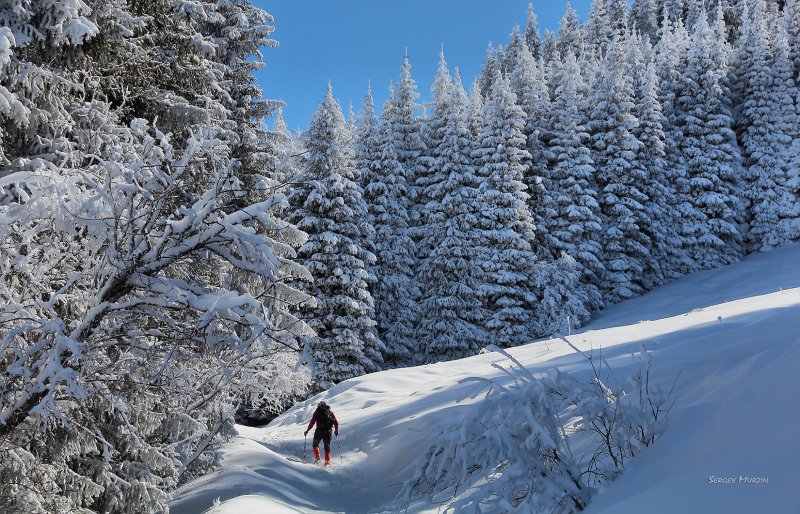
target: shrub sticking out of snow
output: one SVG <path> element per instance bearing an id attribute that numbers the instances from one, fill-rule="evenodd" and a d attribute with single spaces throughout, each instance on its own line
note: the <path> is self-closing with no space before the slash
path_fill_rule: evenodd
<path id="1" fill-rule="evenodd" d="M 650 382 L 651 355 L 643 348 L 637 357 L 642 360 L 642 367 L 628 380 L 629 388 L 624 388 L 613 379 L 613 373 L 602 360 L 591 354 L 583 354 L 590 362 L 594 374 L 588 382 L 556 370 L 542 376 L 534 376 L 509 354 L 497 347 L 490 347 L 510 360 L 510 368 L 495 365 L 509 377 L 504 381 L 469 378 L 482 386 L 473 397 L 485 392 L 485 398 L 462 419 L 449 426 L 438 436 L 428 452 L 417 460 L 415 473 L 404 483 L 394 505 L 401 509 L 419 500 L 442 503 L 455 512 L 466 510 L 524 513 L 540 512 L 569 513 L 583 510 L 601 485 L 616 478 L 641 448 L 651 445 L 664 432 L 672 403 L 672 392 L 653 388 Z"/>

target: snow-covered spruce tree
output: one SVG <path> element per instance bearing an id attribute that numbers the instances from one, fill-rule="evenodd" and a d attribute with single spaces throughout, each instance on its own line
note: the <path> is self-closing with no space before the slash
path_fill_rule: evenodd
<path id="1" fill-rule="evenodd" d="M 0 165 L 4 173 L 23 170 L 35 172 L 52 160 L 53 155 L 61 152 L 62 156 L 68 156 L 75 143 L 70 134 L 77 122 L 70 113 L 82 105 L 84 100 L 81 90 L 86 85 L 97 87 L 100 73 L 81 62 L 82 46 L 99 35 L 100 29 L 95 21 L 90 20 L 91 10 L 83 1 L 21 3 L 17 1 L 7 0 L 0 3 L 0 122 Z M 108 38 L 121 38 L 121 32 L 136 29 L 137 22 L 130 19 L 128 24 L 120 24 L 115 31 L 108 29 Z M 2 193 L 5 198 L 24 197 L 26 193 L 9 184 Z"/>
<path id="2" fill-rule="evenodd" d="M 409 246 L 398 246 L 397 256 L 390 250 L 396 245 L 409 243 L 407 211 L 401 209 L 399 198 L 405 194 L 405 181 L 393 157 L 387 161 L 385 150 L 394 155 L 390 145 L 386 145 L 385 134 L 375 113 L 375 105 L 372 95 L 372 87 L 368 86 L 364 102 L 364 107 L 356 123 L 355 140 L 356 174 L 359 181 L 363 198 L 367 205 L 367 219 L 373 230 L 360 244 L 376 256 L 369 283 L 375 306 L 376 331 L 381 331 L 383 313 L 389 313 L 388 302 L 394 301 L 398 292 L 393 289 L 395 283 L 404 284 L 403 280 L 393 281 L 393 268 L 402 263 L 401 269 L 407 272 L 413 262 L 407 254 L 404 259 L 400 254 L 414 248 L 413 243 Z M 374 362 L 384 362 L 384 357 L 391 358 L 390 364 L 396 365 L 409 360 L 411 356 L 407 344 L 389 349 L 378 336 L 380 355 L 374 357 Z M 384 176 L 386 166 L 397 174 Z M 399 239 L 391 234 L 404 234 Z M 409 325 L 403 325 L 403 329 L 410 330 Z"/>
<path id="3" fill-rule="evenodd" d="M 741 208 L 736 188 L 741 172 L 741 159 L 722 82 L 728 71 L 718 66 L 718 54 L 725 51 L 722 42 L 716 40 L 705 16 L 701 16 L 694 29 L 688 54 L 681 59 L 681 75 L 678 81 L 679 92 L 675 99 L 675 120 L 678 130 L 678 147 L 686 164 L 688 187 L 684 194 L 680 231 L 684 238 L 688 255 L 699 269 L 709 269 L 736 262 L 742 254 L 742 238 L 738 225 L 741 220 Z"/>
<path id="4" fill-rule="evenodd" d="M 408 246 L 387 246 L 379 251 L 379 259 L 384 259 L 385 269 L 405 277 L 394 284 L 378 285 L 394 291 L 400 296 L 389 301 L 380 300 L 378 304 L 379 327 L 381 335 L 387 346 L 387 361 L 398 360 L 409 350 L 413 351 L 415 345 L 413 328 L 417 325 L 418 313 L 419 287 L 416 282 L 415 273 L 417 262 L 416 244 L 420 235 L 413 230 L 419 223 L 418 190 L 417 181 L 426 174 L 422 157 L 427 153 L 423 136 L 423 120 L 416 115 L 421 106 L 416 103 L 420 96 L 416 83 L 412 77 L 409 59 L 406 54 L 403 61 L 400 81 L 394 85 L 382 111 L 382 145 L 386 145 L 384 157 L 388 163 L 383 172 L 402 175 L 404 182 L 398 181 L 392 201 L 397 202 L 400 217 L 407 216 L 407 229 L 401 228 L 402 222 L 394 225 L 392 231 L 393 244 L 401 244 L 405 237 L 410 237 L 412 244 Z M 381 252 L 397 252 L 396 256 L 389 257 Z M 387 277 L 378 276 L 379 283 Z"/>
<path id="5" fill-rule="evenodd" d="M 786 35 L 789 51 L 789 57 L 793 63 L 794 73 L 793 77 L 796 82 L 800 82 L 800 0 L 786 0 L 783 10 L 782 19 L 782 24 Z"/>
<path id="6" fill-rule="evenodd" d="M 513 71 L 515 69 L 520 58 L 520 53 L 524 50 L 529 52 L 529 51 L 522 35 L 519 26 L 515 25 L 510 35 L 510 40 L 508 44 L 505 48 L 502 56 L 501 69 L 505 77 L 509 77 Z"/>
<path id="7" fill-rule="evenodd" d="M 548 220 L 552 219 L 556 214 L 554 206 L 553 187 L 547 157 L 547 147 L 552 135 L 548 123 L 550 116 L 551 104 L 544 67 L 541 62 L 536 62 L 531 54 L 523 49 L 519 54 L 519 62 L 510 77 L 510 84 L 517 97 L 517 101 L 524 111 L 526 122 L 523 132 L 527 139 L 527 148 L 530 158 L 523 161 L 525 168 L 524 179 L 529 197 L 528 205 L 537 233 L 537 238 L 535 252 L 541 260 L 551 260 L 559 254 L 558 246 L 550 240 Z"/>
<path id="8" fill-rule="evenodd" d="M 486 58 L 482 65 L 479 75 L 477 76 L 477 80 L 480 92 L 483 97 L 487 97 L 491 91 L 492 80 L 496 72 L 503 72 L 501 59 L 499 55 L 501 49 L 496 49 L 493 44 L 489 41 L 486 52 Z"/>
<path id="9" fill-rule="evenodd" d="M 688 5 L 687 4 L 688 0 L 664 0 L 664 18 L 669 18 L 672 22 L 677 23 L 685 24 Z"/>
<path id="10" fill-rule="evenodd" d="M 658 22 L 658 8 L 656 0 L 633 0 L 630 10 L 630 15 L 628 19 L 628 27 L 642 35 L 652 44 L 656 43 L 658 36 L 659 23 Z"/>
<path id="11" fill-rule="evenodd" d="M 669 258 L 661 261 L 665 275 L 676 277 L 695 270 L 695 265 L 689 254 L 687 236 L 679 228 L 684 217 L 690 217 L 691 204 L 685 201 L 689 188 L 685 158 L 678 145 L 681 138 L 677 118 L 676 100 L 682 91 L 680 57 L 687 54 L 690 46 L 689 36 L 682 23 L 673 25 L 669 17 L 665 16 L 661 30 L 661 37 L 655 48 L 654 61 L 658 81 L 657 94 L 664 120 L 662 126 L 664 133 L 665 168 L 667 172 L 666 182 L 669 186 L 672 197 L 672 222 L 668 225 L 672 242 L 667 247 L 671 253 Z"/>
<path id="12" fill-rule="evenodd" d="M 272 160 L 267 170 L 273 170 L 274 180 L 279 184 L 285 184 L 297 178 L 300 173 L 298 169 L 300 158 L 304 153 L 301 138 L 290 132 L 283 116 L 283 109 L 279 108 L 275 114 L 272 124 L 272 128 L 266 134 L 266 145 L 270 148 L 268 154 Z"/>
<path id="13" fill-rule="evenodd" d="M 622 37 L 627 30 L 629 18 L 629 9 L 627 0 L 608 0 L 609 4 L 609 18 L 611 25 L 612 37 Z"/>
<path id="14" fill-rule="evenodd" d="M 416 186 L 417 190 L 412 217 L 415 221 L 411 232 L 416 242 L 416 256 L 419 264 L 440 243 L 436 237 L 431 237 L 428 225 L 432 222 L 431 205 L 441 202 L 443 193 L 442 184 L 446 178 L 441 168 L 442 159 L 440 146 L 447 121 L 446 111 L 450 108 L 453 84 L 445 59 L 444 50 L 440 52 L 438 68 L 431 91 L 434 100 L 423 127 L 425 150 L 419 158 L 421 172 L 417 177 Z M 420 277 L 420 288 L 424 291 L 427 285 Z"/>
<path id="15" fill-rule="evenodd" d="M 688 33 L 682 23 L 673 23 L 669 17 L 665 17 L 661 29 L 661 36 L 655 48 L 655 59 L 659 81 L 659 98 L 667 123 L 665 129 L 669 128 L 667 137 L 677 141 L 677 136 L 671 136 L 670 131 L 677 131 L 675 100 L 680 92 L 681 67 L 680 63 L 681 57 L 687 54 L 691 44 Z M 674 152 L 670 149 L 667 155 L 677 155 L 679 152 Z"/>
<path id="16" fill-rule="evenodd" d="M 542 53 L 541 60 L 543 60 L 547 67 L 550 68 L 557 64 L 559 57 L 557 38 L 556 34 L 552 31 L 546 28 L 542 43 Z"/>
<path id="17" fill-rule="evenodd" d="M 577 328 L 590 319 L 591 315 L 581 295 L 575 294 L 581 287 L 581 273 L 578 265 L 574 259 L 568 255 L 562 253 L 557 259 L 539 262 L 534 285 L 541 293 L 535 307 L 534 314 L 540 337 L 550 336 L 558 334 L 568 334 L 572 328 Z"/>
<path id="18" fill-rule="evenodd" d="M 634 93 L 630 78 L 626 73 L 621 37 L 616 36 L 600 66 L 589 103 L 592 107 L 587 128 L 590 134 L 592 156 L 597 172 L 600 205 L 603 218 L 603 233 L 601 239 L 603 250 L 601 258 L 605 272 L 600 278 L 600 288 L 607 302 L 614 303 L 640 295 L 647 289 L 647 276 L 654 273 L 649 264 L 652 250 L 653 222 L 646 207 L 650 199 L 643 191 L 650 178 L 639 156 L 642 144 L 634 134 L 639 124 L 634 112 Z"/>
<path id="19" fill-rule="evenodd" d="M 783 214 L 784 231 L 786 239 L 800 241 L 800 110 L 791 110 L 789 102 L 784 101 L 780 104 L 784 114 L 783 121 L 788 122 L 785 128 L 785 132 L 791 135 L 791 144 L 783 158 L 787 171 L 784 186 L 786 190 L 795 200 L 792 204 L 794 208 Z M 775 39 L 775 52 L 773 69 L 774 75 L 774 88 L 779 91 L 786 90 L 790 98 L 795 98 L 795 103 L 800 100 L 800 87 L 793 77 L 789 46 L 785 30 L 780 32 Z"/>
<path id="20" fill-rule="evenodd" d="M 556 216 L 549 221 L 547 232 L 558 245 L 558 249 L 575 259 L 580 270 L 582 286 L 576 293 L 582 297 L 587 310 L 596 310 L 602 306 L 601 296 L 597 287 L 603 274 L 603 266 L 600 260 L 601 250 L 600 240 L 602 227 L 600 210 L 594 177 L 595 169 L 586 142 L 588 138 L 579 109 L 580 98 L 578 94 L 580 75 L 574 55 L 569 54 L 562 67 L 561 74 L 555 79 L 557 86 L 550 125 L 554 131 L 550 149 L 553 165 L 551 172 L 554 189 Z"/>
<path id="21" fill-rule="evenodd" d="M 571 4 L 568 3 L 559 23 L 558 40 L 557 44 L 559 56 L 564 60 L 569 53 L 579 54 L 579 42 L 581 38 L 577 12 L 572 8 Z"/>
<path id="22" fill-rule="evenodd" d="M 418 275 L 423 284 L 418 335 L 419 350 L 416 356 L 416 362 L 433 362 L 458 358 L 476 354 L 489 340 L 483 325 L 487 316 L 477 281 L 481 256 L 480 251 L 478 190 L 480 184 L 471 156 L 474 143 L 469 126 L 467 96 L 457 72 L 452 85 L 446 77 L 447 69 L 441 69 L 437 80 L 435 114 L 438 118 L 437 138 L 431 148 L 432 158 L 429 165 L 439 178 L 429 186 L 426 222 L 423 226 L 425 236 L 420 243 L 429 249 L 420 261 Z"/>
<path id="23" fill-rule="evenodd" d="M 529 51 L 534 58 L 534 59 L 538 59 L 542 56 L 541 46 L 542 44 L 537 16 L 534 10 L 533 4 L 529 2 L 526 24 L 523 34 L 524 39 Z"/>
<path id="24" fill-rule="evenodd" d="M 610 13 L 610 4 L 609 0 L 592 0 L 591 8 L 583 28 L 586 34 L 586 39 L 587 49 L 596 56 L 601 56 L 607 47 L 612 41 L 614 30 L 613 24 Z M 566 58 L 565 54 L 562 58 Z"/>
<path id="25" fill-rule="evenodd" d="M 468 120 L 471 133 L 476 140 L 480 131 L 484 102 L 484 97 L 481 91 L 478 79 L 476 78 L 472 85 L 470 92 L 470 101 L 468 109 Z"/>
<path id="26" fill-rule="evenodd" d="M 707 9 L 705 0 L 684 0 L 686 4 L 684 22 L 686 26 L 691 28 L 695 27 L 701 17 L 706 17 L 708 22 L 708 15 L 709 11 Z"/>
<path id="27" fill-rule="evenodd" d="M 125 122 L 139 116 L 157 120 L 162 131 L 188 138 L 200 126 L 213 126 L 219 130 L 218 137 L 227 143 L 237 174 L 249 196 L 240 200 L 241 204 L 259 202 L 271 193 L 263 187 L 263 177 L 274 180 L 278 168 L 286 169 L 284 157 L 278 158 L 262 119 L 273 113 L 281 103 L 262 99 L 253 73 L 262 66 L 260 50 L 276 45 L 269 37 L 273 31 L 271 16 L 247 0 L 225 2 L 201 1 L 188 4 L 178 0 L 157 0 L 152 2 L 134 2 L 129 5 L 130 14 L 143 25 L 138 30 L 149 35 L 145 38 L 128 38 L 142 46 L 142 51 L 120 60 L 126 65 L 107 66 L 103 73 L 110 101 L 120 105 L 119 112 Z M 201 194 L 205 183 L 213 174 L 210 167 L 198 165 L 192 169 L 197 176 L 198 191 L 188 185 L 181 201 L 191 203 Z M 205 263 L 197 263 L 194 272 L 215 275 L 228 273 L 211 258 Z M 260 290 L 260 284 L 250 284 L 239 275 L 234 275 L 232 287 L 239 291 Z M 102 47 L 101 58 L 117 54 L 117 47 L 125 48 L 125 42 L 112 41 L 113 45 Z M 121 100 L 118 91 L 127 91 L 127 99 Z M 180 138 L 172 142 L 180 148 Z M 209 280 L 225 280 L 220 275 Z"/>
<path id="28" fill-rule="evenodd" d="M 677 197 L 675 188 L 679 180 L 678 171 L 668 166 L 666 135 L 664 128 L 666 123 L 658 96 L 658 80 L 655 63 L 651 62 L 645 65 L 645 72 L 640 83 L 635 85 L 636 93 L 636 115 L 639 123 L 633 133 L 642 144 L 638 157 L 647 171 L 649 179 L 644 186 L 644 193 L 650 198 L 646 205 L 652 224 L 652 236 L 653 250 L 649 261 L 653 274 L 647 278 L 646 287 L 651 289 L 679 276 L 678 270 L 691 268 L 691 264 L 683 250 L 681 239 L 675 229 L 678 223 Z M 630 66 L 643 66 L 640 61 L 634 60 L 629 62 Z"/>
<path id="29" fill-rule="evenodd" d="M 363 199 L 367 187 L 375 178 L 375 170 L 379 162 L 380 140 L 379 123 L 376 115 L 371 85 L 369 83 L 362 110 L 356 121 L 353 144 L 355 160 L 355 178 L 361 190 Z M 371 253 L 376 254 L 374 232 L 365 237 L 360 244 Z M 369 212 L 368 205 L 368 222 L 375 227 Z M 374 286 L 371 282 L 370 289 Z"/>
<path id="30" fill-rule="evenodd" d="M 329 85 L 326 97 L 312 118 L 305 139 L 308 154 L 304 163 L 303 183 L 290 193 L 289 201 L 293 208 L 288 213 L 289 219 L 308 235 L 308 240 L 298 251 L 298 259 L 311 273 L 313 281 L 308 287 L 308 293 L 316 299 L 301 305 L 302 316 L 317 334 L 305 338 L 313 358 L 315 383 L 321 388 L 380 369 L 382 344 L 376 336 L 373 299 L 367 287 L 373 279 L 370 269 L 376 257 L 361 246 L 361 242 L 375 232 L 367 217 L 367 207 L 355 178 L 355 166 L 352 139 L 340 107 Z"/>
<path id="31" fill-rule="evenodd" d="M 190 47 L 213 63 L 211 67 L 219 84 L 211 83 L 207 90 L 194 88 L 187 90 L 194 105 L 213 105 L 209 97 L 217 99 L 227 115 L 218 121 L 224 139 L 231 150 L 230 155 L 236 174 L 248 194 L 242 201 L 243 205 L 263 201 L 275 192 L 286 193 L 286 182 L 295 175 L 298 155 L 302 153 L 296 137 L 289 132 L 282 115 L 282 102 L 264 99 L 254 73 L 265 66 L 261 58 L 263 50 L 278 45 L 270 37 L 274 31 L 272 15 L 252 5 L 251 0 L 236 0 L 225 2 L 207 2 L 205 16 L 188 16 L 196 26 Z M 280 400 L 243 397 L 243 404 L 259 411 L 261 416 L 278 413 L 305 391 L 297 391 Z M 261 292 L 270 285 L 252 274 L 233 271 L 231 275 L 231 287 L 243 294 Z M 280 312 L 285 309 L 281 281 L 271 287 L 274 293 L 261 299 L 267 312 Z M 274 238 L 282 238 L 274 230 L 283 230 L 253 222 L 253 229 Z M 224 267 L 217 267 L 211 264 L 210 273 L 227 273 Z M 264 119 L 274 116 L 274 128 L 268 129 Z M 180 4 L 172 8 L 181 13 L 187 6 Z M 291 242 L 294 247 L 301 245 L 301 240 L 295 238 Z M 204 75 L 196 74 L 195 80 L 205 81 Z M 189 54 L 184 58 L 197 60 L 197 55 Z M 187 24 L 188 20 L 178 20 L 181 25 Z M 203 123 L 211 121 L 207 117 Z"/>
<path id="32" fill-rule="evenodd" d="M 535 289 L 535 255 L 533 249 L 535 238 L 535 228 L 527 206 L 528 195 L 523 181 L 524 173 L 523 161 L 530 158 L 526 148 L 527 143 L 523 130 L 525 125 L 524 112 L 516 103 L 516 98 L 507 80 L 498 72 L 494 78 L 492 92 L 485 105 L 480 135 L 473 154 L 480 182 L 479 211 L 474 214 L 479 217 L 481 257 L 478 286 L 489 316 L 485 323 L 491 343 L 503 346 L 514 346 L 530 341 L 536 331 L 531 314 L 537 299 Z"/>
<path id="33" fill-rule="evenodd" d="M 387 101 L 387 107 L 382 114 L 397 155 L 398 161 L 401 165 L 409 188 L 407 197 L 401 199 L 406 205 L 413 220 L 414 208 L 416 202 L 417 178 L 424 173 L 424 167 L 420 158 L 425 154 L 425 142 L 423 136 L 423 121 L 416 115 L 421 106 L 415 102 L 421 97 L 417 90 L 417 85 L 411 75 L 411 66 L 407 54 L 403 61 L 400 81 L 395 84 Z"/>
<path id="34" fill-rule="evenodd" d="M 792 96 L 793 80 L 787 69 L 788 58 L 782 67 L 776 61 L 778 54 L 775 43 L 771 43 L 767 25 L 764 0 L 755 0 L 750 3 L 749 15 L 744 19 L 737 44 L 736 75 L 743 101 L 739 109 L 738 125 L 740 129 L 747 185 L 744 190 L 749 201 L 749 232 L 746 238 L 749 251 L 766 250 L 780 246 L 787 241 L 786 223 L 784 218 L 793 214 L 797 216 L 795 204 L 797 200 L 785 187 L 789 165 L 787 158 L 796 132 L 797 116 Z M 784 77 L 777 77 L 782 70 Z"/>
<path id="35" fill-rule="evenodd" d="M 373 269 L 376 281 L 373 289 L 378 335 L 385 345 L 384 360 L 387 366 L 400 366 L 410 362 L 416 349 L 414 339 L 420 293 L 414 273 L 416 262 L 416 244 L 410 236 L 409 209 L 409 188 L 406 172 L 400 161 L 395 145 L 402 143 L 390 121 L 396 117 L 400 118 L 397 94 L 393 91 L 390 98 L 384 105 L 381 117 L 383 121 L 379 126 L 375 141 L 365 150 L 369 153 L 370 173 L 365 179 L 364 196 L 375 232 L 374 236 L 376 263 Z"/>

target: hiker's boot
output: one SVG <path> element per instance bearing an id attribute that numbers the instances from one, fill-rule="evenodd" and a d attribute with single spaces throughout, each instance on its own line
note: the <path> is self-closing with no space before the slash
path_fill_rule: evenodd
<path id="1" fill-rule="evenodd" d="M 320 452 L 319 448 L 315 447 L 314 449 L 313 447 L 314 463 L 314 464 L 318 463 L 320 460 Z"/>
<path id="2" fill-rule="evenodd" d="M 325 466 L 329 466 L 331 463 L 331 452 L 327 451 L 325 453 L 325 460 L 324 464 Z"/>

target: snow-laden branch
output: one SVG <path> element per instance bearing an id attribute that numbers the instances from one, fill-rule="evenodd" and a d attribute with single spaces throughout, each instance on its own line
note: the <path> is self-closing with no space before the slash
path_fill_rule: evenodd
<path id="1" fill-rule="evenodd" d="M 68 173 L 51 168 L 40 174 L 18 173 L 3 179 L 27 191 L 25 201 L 0 207 L 0 244 L 4 250 L 0 262 L 0 359 L 3 377 L 0 387 L 0 439 L 12 442 L 55 426 L 79 428 L 109 467 L 121 456 L 171 470 L 173 479 L 201 460 L 210 444 L 230 431 L 230 403 L 241 399 L 294 394 L 308 382 L 308 372 L 296 366 L 301 349 L 296 337 L 314 333 L 290 312 L 309 297 L 286 284 L 293 278 L 307 278 L 309 272 L 291 261 L 301 234 L 275 216 L 286 200 L 278 193 L 247 203 L 231 166 L 206 166 L 229 149 L 213 130 L 200 127 L 179 151 L 171 145 L 169 136 L 136 119 L 125 138 L 133 146 L 121 148 L 113 161 L 96 157 L 88 167 Z M 258 286 L 255 290 L 244 286 L 242 280 Z"/>

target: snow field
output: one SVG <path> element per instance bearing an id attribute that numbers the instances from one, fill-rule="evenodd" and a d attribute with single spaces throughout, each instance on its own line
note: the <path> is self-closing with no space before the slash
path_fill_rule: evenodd
<path id="1" fill-rule="evenodd" d="M 633 300 L 609 308 L 581 332 L 568 338 L 581 350 L 599 352 L 619 377 L 628 377 L 639 362 L 631 355 L 643 346 L 653 355 L 653 384 L 669 388 L 679 373 L 670 425 L 662 438 L 632 461 L 621 478 L 599 493 L 587 511 L 594 513 L 661 512 L 800 513 L 800 488 L 796 488 L 796 461 L 800 451 L 800 404 L 796 399 L 800 383 L 796 370 L 800 361 L 800 246 L 795 245 L 766 254 L 757 254 L 724 269 L 698 273 Z M 469 377 L 500 377 L 492 363 L 507 365 L 502 355 L 488 353 L 457 361 L 378 373 L 349 380 L 289 411 L 264 428 L 238 427 L 240 436 L 226 445 L 223 468 L 176 491 L 172 513 L 317 512 L 390 512 L 400 483 L 413 471 L 408 466 L 429 447 L 434 436 L 469 409 L 480 408 L 480 398 L 463 402 L 478 386 L 460 381 Z M 331 404 L 340 422 L 340 453 L 333 439 L 334 467 L 328 470 L 303 464 L 303 432 L 317 402 L 324 399 Z M 509 350 L 534 374 L 556 368 L 582 379 L 592 375 L 586 361 L 561 341 L 549 339 Z M 437 512 L 439 505 L 416 503 L 407 512 Z M 725 484 L 714 481 L 722 478 L 736 481 Z M 210 510 L 216 497 L 222 503 Z M 766 477 L 767 483 L 751 483 Z"/>

